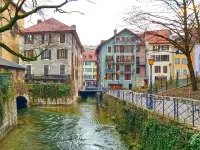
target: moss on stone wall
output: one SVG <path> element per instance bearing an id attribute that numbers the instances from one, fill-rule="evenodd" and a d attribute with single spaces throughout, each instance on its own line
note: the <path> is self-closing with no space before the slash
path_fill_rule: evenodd
<path id="1" fill-rule="evenodd" d="M 128 145 L 129 149 L 154 150 L 196 150 L 200 149 L 200 135 L 198 132 L 191 129 L 179 123 L 173 121 L 169 119 L 144 109 L 138 107 L 132 104 L 124 102 L 118 99 L 108 95 L 104 95 L 104 99 L 106 103 L 107 107 L 108 115 L 116 122 L 118 131 L 121 135 L 127 145 Z"/>

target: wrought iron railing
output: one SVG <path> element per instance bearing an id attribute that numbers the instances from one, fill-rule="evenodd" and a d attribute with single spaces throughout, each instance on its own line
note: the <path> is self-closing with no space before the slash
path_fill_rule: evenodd
<path id="1" fill-rule="evenodd" d="M 164 116 L 167 117 L 173 118 L 173 119 L 182 123 L 188 124 L 192 124 L 194 126 L 200 126 L 200 101 L 191 99 L 175 97 L 171 97 L 155 95 L 152 95 L 153 107 L 149 107 L 151 102 L 150 99 L 150 94 L 139 93 L 133 92 L 129 90 L 122 90 L 118 91 L 114 90 L 107 90 L 107 94 L 120 98 L 120 99 L 134 104 L 145 109 L 147 109 L 151 108 L 152 111 L 159 113 Z"/>

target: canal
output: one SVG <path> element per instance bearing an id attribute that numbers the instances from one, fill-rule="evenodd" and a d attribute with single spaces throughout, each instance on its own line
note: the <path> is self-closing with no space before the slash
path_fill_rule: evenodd
<path id="1" fill-rule="evenodd" d="M 46 107 L 42 107 L 23 109 L 18 112 L 18 123 L 17 127 L 10 132 L 7 136 L 0 144 L 0 150 L 125 150 L 127 149 L 124 145 L 119 135 L 115 129 L 115 126 L 111 120 L 107 118 L 106 112 L 106 108 L 99 107 L 95 104 L 95 100 L 90 98 L 85 101 L 80 103 L 73 104 L 72 106 Z"/>

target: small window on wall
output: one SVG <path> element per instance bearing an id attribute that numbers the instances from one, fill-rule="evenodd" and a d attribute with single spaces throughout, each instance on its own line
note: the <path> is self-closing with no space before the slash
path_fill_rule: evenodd
<path id="1" fill-rule="evenodd" d="M 111 46 L 108 46 L 108 53 L 111 53 L 112 51 L 112 50 Z"/>
<path id="2" fill-rule="evenodd" d="M 187 59 L 186 58 L 182 58 L 182 64 L 187 64 Z"/>
<path id="3" fill-rule="evenodd" d="M 183 76 L 187 76 L 188 75 L 187 70 L 188 69 L 183 69 Z"/>
<path id="4" fill-rule="evenodd" d="M 167 73 L 167 66 L 163 66 L 163 73 Z"/>
<path id="5" fill-rule="evenodd" d="M 175 64 L 180 64 L 180 58 L 175 58 Z"/>
<path id="6" fill-rule="evenodd" d="M 161 71 L 161 67 L 159 66 L 155 66 L 155 73 L 160 73 Z"/>
<path id="7" fill-rule="evenodd" d="M 139 74 L 140 72 L 140 68 L 136 68 L 136 74 Z"/>
<path id="8" fill-rule="evenodd" d="M 60 65 L 60 74 L 65 74 L 65 65 Z"/>

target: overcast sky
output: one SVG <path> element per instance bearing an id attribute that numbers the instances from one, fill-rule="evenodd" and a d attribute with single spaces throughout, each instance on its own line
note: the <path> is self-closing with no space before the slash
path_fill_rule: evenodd
<path id="1" fill-rule="evenodd" d="M 82 15 L 78 13 L 67 14 L 51 13 L 45 13 L 48 14 L 45 18 L 49 18 L 53 17 L 58 20 L 70 26 L 71 25 L 75 24 L 76 25 L 78 34 L 82 43 L 82 44 L 93 45 L 97 45 L 99 44 L 101 40 L 105 40 L 113 36 L 113 32 L 115 28 L 119 31 L 123 29 L 124 28 L 122 20 L 123 14 L 126 10 L 132 6 L 137 4 L 136 0 L 90 0 L 92 1 L 96 3 L 96 4 L 91 3 L 86 1 L 87 0 L 80 0 L 78 1 L 72 2 L 64 7 L 64 9 L 68 11 L 77 10 L 84 13 L 84 15 Z M 37 19 L 36 19 L 32 21 L 34 22 L 35 25 Z"/>

